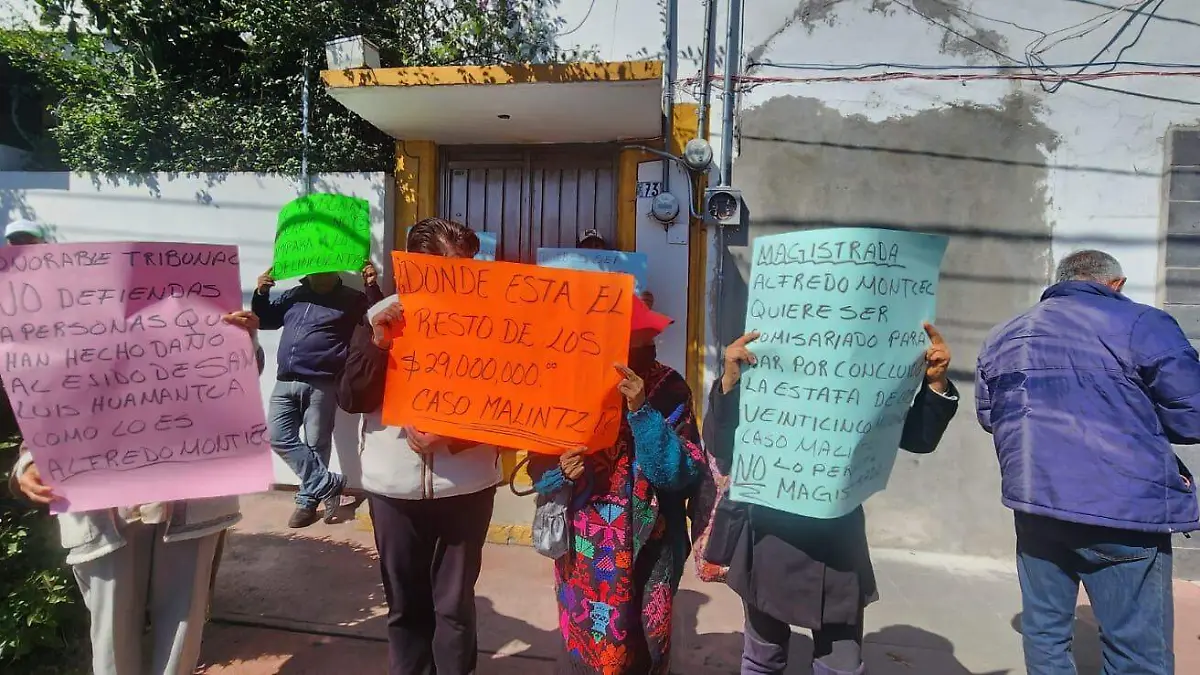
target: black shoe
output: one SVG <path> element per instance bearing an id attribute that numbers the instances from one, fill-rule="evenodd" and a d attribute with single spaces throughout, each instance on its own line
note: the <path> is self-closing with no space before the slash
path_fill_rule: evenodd
<path id="1" fill-rule="evenodd" d="M 288 527 L 292 529 L 298 529 L 307 527 L 315 523 L 318 519 L 315 507 L 302 507 L 298 506 L 293 513 L 288 522 Z"/>
<path id="2" fill-rule="evenodd" d="M 344 483 L 338 486 L 332 495 L 323 500 L 324 508 L 324 514 L 323 521 L 327 524 L 333 524 L 336 520 L 339 511 L 341 507 L 341 499 L 344 489 Z"/>

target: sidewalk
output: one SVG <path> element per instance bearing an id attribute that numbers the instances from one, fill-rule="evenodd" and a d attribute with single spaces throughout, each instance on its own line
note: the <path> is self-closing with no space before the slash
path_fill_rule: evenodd
<path id="1" fill-rule="evenodd" d="M 202 656 L 202 675 L 332 675 L 385 672 L 385 609 L 370 532 L 355 521 L 291 531 L 283 527 L 292 507 L 289 495 L 273 494 L 244 498 L 245 519 L 229 536 Z M 882 599 L 868 610 L 866 656 L 872 675 L 1023 675 L 1018 626 L 1020 599 L 1014 574 L 1005 563 L 890 551 L 874 551 Z M 480 675 L 551 675 L 557 639 L 550 563 L 526 547 L 488 546 L 478 590 L 481 631 Z M 741 605 L 725 586 L 701 583 L 692 576 L 690 566 L 676 601 L 675 672 L 684 675 L 736 674 L 741 645 Z M 1200 585 L 1177 584 L 1177 673 L 1200 673 Z M 1080 675 L 1100 673 L 1097 630 L 1088 607 L 1080 608 L 1077 628 Z M 806 672 L 799 665 L 812 648 L 808 637 L 798 632 L 793 642 L 794 674 Z"/>

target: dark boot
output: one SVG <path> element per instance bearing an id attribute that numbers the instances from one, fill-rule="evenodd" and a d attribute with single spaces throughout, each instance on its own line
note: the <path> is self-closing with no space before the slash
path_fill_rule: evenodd
<path id="1" fill-rule="evenodd" d="M 293 513 L 288 522 L 288 527 L 292 529 L 298 529 L 307 527 L 315 523 L 318 519 L 315 507 L 308 507 L 298 506 Z"/>
<path id="2" fill-rule="evenodd" d="M 341 478 L 338 482 L 332 494 L 323 500 L 324 508 L 324 512 L 323 521 L 327 524 L 333 524 L 336 520 L 339 511 L 341 507 L 341 498 L 343 494 L 345 486 L 345 479 Z"/>

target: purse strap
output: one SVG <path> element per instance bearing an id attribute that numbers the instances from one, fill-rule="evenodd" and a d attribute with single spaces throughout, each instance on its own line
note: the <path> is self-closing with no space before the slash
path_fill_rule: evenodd
<path id="1" fill-rule="evenodd" d="M 528 496 L 534 493 L 535 489 L 531 486 L 530 490 L 522 491 L 518 491 L 515 487 L 515 477 L 522 467 L 527 466 L 530 456 L 528 453 L 516 465 L 508 479 L 510 490 L 515 496 L 522 497 Z"/>

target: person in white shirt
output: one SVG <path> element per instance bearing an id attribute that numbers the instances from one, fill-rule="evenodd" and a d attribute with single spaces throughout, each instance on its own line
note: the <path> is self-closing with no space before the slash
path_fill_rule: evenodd
<path id="1" fill-rule="evenodd" d="M 90 615 L 93 675 L 191 675 L 196 669 L 211 588 L 211 574 L 221 534 L 242 519 L 237 496 L 146 504 L 77 513 L 64 513 L 58 516 L 61 540 Z M 48 506 L 55 498 L 54 490 L 42 482 L 40 472 L 31 455 L 23 450 L 10 477 L 10 493 L 23 495 L 35 505 Z M 259 372 L 263 369 L 264 356 L 257 340 L 258 319 L 248 310 L 225 315 L 226 322 L 243 327 L 251 334 Z M 147 615 L 151 622 L 149 651 L 143 648 Z"/>
<path id="2" fill-rule="evenodd" d="M 337 385 L 338 405 L 348 413 L 363 413 L 361 463 L 363 489 L 367 492 L 388 609 L 389 675 L 468 675 L 475 672 L 477 657 L 477 630 L 474 587 L 482 565 L 482 552 L 493 510 L 497 485 L 503 481 L 497 447 L 431 435 L 410 427 L 385 427 L 381 415 L 390 345 L 389 326 L 400 324 L 404 310 L 395 294 L 372 307 L 352 337 L 346 365 Z M 415 224 L 407 234 L 407 251 L 449 257 L 473 258 L 479 250 L 479 238 L 467 226 L 433 217 Z"/>

